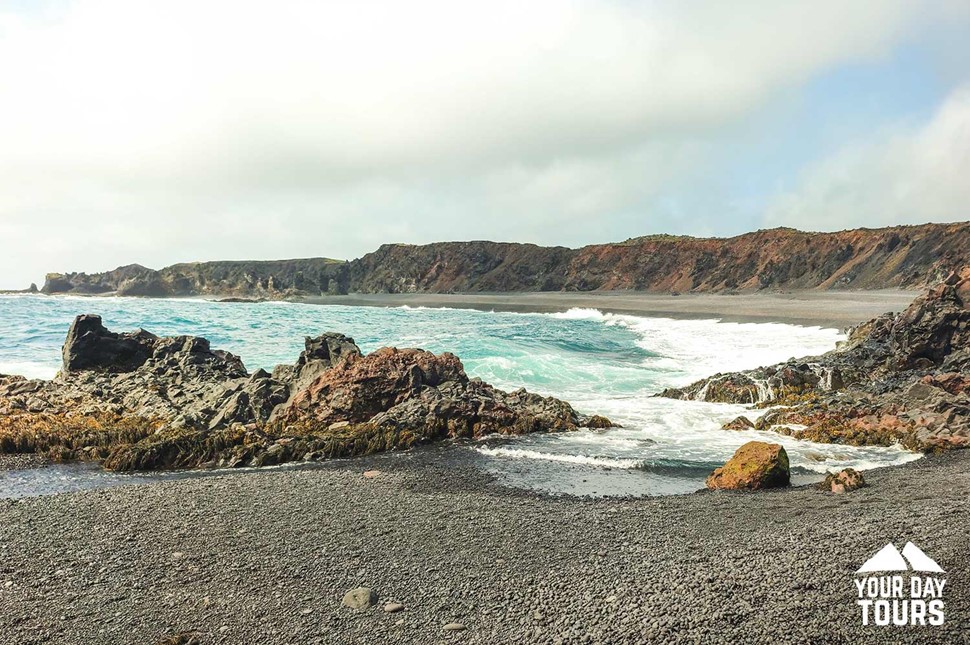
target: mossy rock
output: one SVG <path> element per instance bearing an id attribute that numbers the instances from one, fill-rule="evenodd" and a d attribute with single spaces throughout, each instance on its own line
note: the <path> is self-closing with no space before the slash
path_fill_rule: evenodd
<path id="1" fill-rule="evenodd" d="M 788 456 L 783 446 L 779 444 L 756 441 L 751 441 L 740 447 L 725 465 L 715 470 L 706 480 L 707 487 L 711 489 L 752 490 L 783 487 L 790 485 L 790 468 Z"/>

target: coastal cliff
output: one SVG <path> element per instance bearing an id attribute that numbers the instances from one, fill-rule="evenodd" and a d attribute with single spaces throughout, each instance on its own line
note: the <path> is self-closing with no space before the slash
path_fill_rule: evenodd
<path id="1" fill-rule="evenodd" d="M 348 293 L 348 262 L 324 258 L 311 258 L 273 261 L 220 261 L 176 264 L 159 270 L 150 269 L 136 264 L 124 266 L 107 272 L 91 274 L 82 273 L 48 274 L 41 292 L 49 294 L 68 293 L 93 295 L 110 293 L 125 296 L 163 297 L 204 295 L 255 298 L 278 298 Z"/>
<path id="2" fill-rule="evenodd" d="M 425 293 L 636 290 L 656 293 L 754 291 L 769 289 L 849 289 L 924 288 L 963 267 L 970 255 L 970 222 L 814 233 L 781 228 L 754 232 L 730 238 L 699 238 L 663 235 L 635 238 L 623 242 L 588 246 L 577 249 L 482 241 L 437 243 L 423 245 L 387 244 L 351 262 L 320 258 L 312 259 L 250 262 L 243 261 L 179 264 L 155 271 L 135 264 L 99 274 L 48 274 L 43 293 L 115 293 L 122 295 L 163 297 L 168 296 L 219 295 L 255 298 L 279 298 L 348 293 Z"/>

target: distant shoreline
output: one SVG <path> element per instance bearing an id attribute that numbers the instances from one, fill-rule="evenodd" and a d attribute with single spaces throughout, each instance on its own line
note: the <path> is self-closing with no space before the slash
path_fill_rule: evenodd
<path id="1" fill-rule="evenodd" d="M 883 313 L 905 309 L 921 291 L 888 289 L 867 291 L 805 291 L 744 293 L 735 295 L 717 294 L 689 294 L 675 295 L 628 291 L 589 292 L 481 293 L 445 294 L 414 293 L 406 294 L 351 294 L 343 296 L 309 297 L 294 300 L 305 304 L 387 307 L 404 306 L 438 308 L 455 308 L 530 313 L 553 313 L 575 308 L 589 308 L 616 314 L 683 319 L 706 319 L 717 318 L 725 322 L 771 322 L 841 329 L 867 321 Z"/>
<path id="2" fill-rule="evenodd" d="M 265 302 L 289 302 L 311 305 L 450 308 L 525 313 L 558 313 L 574 308 L 588 308 L 614 314 L 681 319 L 719 319 L 723 322 L 752 323 L 779 323 L 840 329 L 860 324 L 886 312 L 903 310 L 922 292 L 918 290 L 885 289 L 881 290 L 835 291 L 800 290 L 727 294 L 693 293 L 677 295 L 632 291 L 468 293 L 442 294 L 433 293 L 375 294 L 354 293 L 346 295 L 315 296 L 281 299 L 252 299 L 213 294 L 150 299 L 167 300 L 171 299 L 250 304 Z M 54 294 L 46 297 L 132 297 L 109 292 L 97 294 Z M 22 292 L 16 295 L 33 295 Z"/>

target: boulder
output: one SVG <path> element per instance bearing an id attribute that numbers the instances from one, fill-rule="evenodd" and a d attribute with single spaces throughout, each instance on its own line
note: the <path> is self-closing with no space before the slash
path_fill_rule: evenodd
<path id="1" fill-rule="evenodd" d="M 722 429 L 731 430 L 743 430 L 754 429 L 755 425 L 751 420 L 744 416 L 738 416 L 733 420 L 722 425 Z"/>
<path id="2" fill-rule="evenodd" d="M 418 349 L 383 348 L 365 356 L 351 356 L 322 374 L 277 411 L 274 420 L 308 429 L 337 429 L 340 424 L 367 424 L 369 429 L 385 437 L 396 437 L 407 444 L 444 437 L 478 437 L 491 433 L 515 434 L 573 430 L 593 424 L 601 428 L 612 424 L 604 417 L 583 417 L 566 402 L 520 390 L 505 393 L 477 379 L 469 379 L 457 357 L 448 353 L 437 355 Z"/>
<path id="3" fill-rule="evenodd" d="M 324 425 L 345 421 L 353 423 L 367 421 L 376 415 L 420 394 L 424 389 L 436 387 L 448 382 L 467 383 L 468 379 L 458 358 L 451 354 L 445 353 L 438 356 L 420 349 L 382 348 L 366 356 L 350 355 L 337 365 L 321 374 L 293 398 L 282 418 L 290 422 L 305 420 Z"/>
<path id="4" fill-rule="evenodd" d="M 824 480 L 819 486 L 823 490 L 830 491 L 833 493 L 839 494 L 858 489 L 866 485 L 863 474 L 851 468 L 847 468 L 835 473 L 828 473 Z"/>
<path id="5" fill-rule="evenodd" d="M 889 342 L 893 357 L 893 365 L 897 370 L 918 369 L 927 369 L 941 364 L 955 348 L 966 347 L 970 342 L 970 312 L 961 296 L 965 293 L 962 281 L 954 273 L 943 283 L 931 289 L 921 296 L 894 321 L 890 333 Z"/>
<path id="6" fill-rule="evenodd" d="M 155 336 L 142 330 L 130 333 L 119 334 L 108 331 L 103 325 L 101 317 L 96 315 L 81 315 L 74 320 L 69 329 L 66 341 L 62 349 L 63 371 L 68 372 L 84 370 L 100 370 L 114 372 L 130 372 L 143 365 L 152 353 L 154 341 L 159 340 Z"/>
<path id="7" fill-rule="evenodd" d="M 779 444 L 751 441 L 740 447 L 725 465 L 715 470 L 706 480 L 706 484 L 709 489 L 746 489 L 753 490 L 788 486 L 790 482 L 790 470 L 788 457 L 784 447 Z"/>

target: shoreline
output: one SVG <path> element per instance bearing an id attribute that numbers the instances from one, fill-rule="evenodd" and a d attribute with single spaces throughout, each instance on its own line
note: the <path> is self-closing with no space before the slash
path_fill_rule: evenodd
<path id="1" fill-rule="evenodd" d="M 90 298 L 121 298 L 218 302 L 226 304 L 256 304 L 282 302 L 320 306 L 413 307 L 465 309 L 471 310 L 522 313 L 561 313 L 573 308 L 589 308 L 612 314 L 685 320 L 712 319 L 735 323 L 779 323 L 840 329 L 859 324 L 886 312 L 903 310 L 922 292 L 918 290 L 884 289 L 880 290 L 837 291 L 800 290 L 741 293 L 688 293 L 676 295 L 637 291 L 456 293 L 452 294 L 427 293 L 379 294 L 352 293 L 347 295 L 309 296 L 276 299 L 242 298 L 237 296 L 212 294 L 163 298 L 145 298 L 137 296 L 119 296 L 112 292 L 93 294 L 60 293 L 56 294 L 7 294 L 28 296 Z"/>
<path id="2" fill-rule="evenodd" d="M 866 473 L 871 486 L 839 496 L 807 486 L 748 493 L 719 492 L 632 499 L 556 496 L 505 488 L 488 475 L 435 458 L 432 450 L 338 461 L 305 470 L 257 471 L 0 501 L 0 540 L 5 546 L 5 571 L 0 576 L 0 627 L 19 643 L 157 643 L 165 635 L 196 630 L 204 643 L 245 642 L 253 633 L 269 644 L 361 642 L 436 643 L 449 636 L 442 626 L 458 621 L 466 630 L 450 639 L 484 643 L 517 642 L 769 641 L 782 630 L 786 642 L 872 642 L 886 637 L 885 631 L 861 627 L 852 575 L 885 542 L 918 544 L 948 572 L 966 571 L 970 561 L 959 526 L 970 524 L 969 452 L 956 451 Z M 946 590 L 946 624 L 941 627 L 893 628 L 894 643 L 958 642 L 970 612 L 969 587 L 956 580 Z M 376 607 L 356 612 L 339 605 L 343 593 L 357 586 L 371 587 L 381 598 Z M 386 602 L 403 603 L 403 612 L 385 613 Z"/>
<path id="3" fill-rule="evenodd" d="M 301 298 L 294 301 L 307 304 L 385 307 L 409 307 L 449 308 L 526 313 L 557 313 L 573 308 L 590 308 L 613 314 L 682 319 L 719 319 L 723 322 L 746 323 L 780 323 L 841 329 L 847 326 L 857 325 L 883 313 L 905 309 L 921 292 L 904 290 L 851 291 L 806 291 L 727 294 L 690 294 L 674 295 L 626 291 L 592 292 L 478 293 L 452 294 L 350 294 L 343 296 Z"/>

